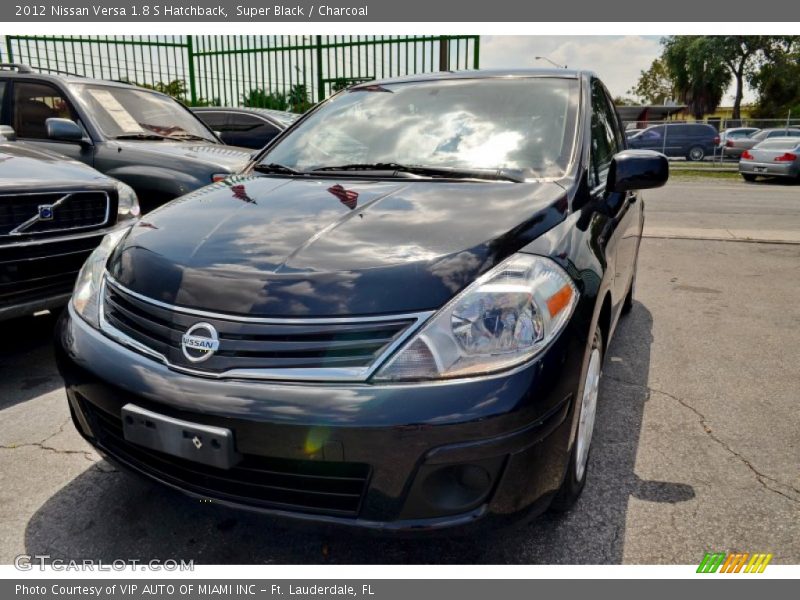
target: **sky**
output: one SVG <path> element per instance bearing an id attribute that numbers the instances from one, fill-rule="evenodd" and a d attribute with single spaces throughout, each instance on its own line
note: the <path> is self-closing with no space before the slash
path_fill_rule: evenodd
<path id="1" fill-rule="evenodd" d="M 646 70 L 661 51 L 660 36 L 481 36 L 480 57 L 480 68 L 546 67 L 550 66 L 547 62 L 534 60 L 536 56 L 546 56 L 556 63 L 573 68 L 580 68 L 594 71 L 606 85 L 613 96 L 630 96 L 629 91 L 635 84 L 642 70 Z M 732 105 L 734 89 L 730 88 L 723 101 L 723 105 Z M 755 99 L 753 92 L 746 89 L 744 101 L 751 102 Z"/>

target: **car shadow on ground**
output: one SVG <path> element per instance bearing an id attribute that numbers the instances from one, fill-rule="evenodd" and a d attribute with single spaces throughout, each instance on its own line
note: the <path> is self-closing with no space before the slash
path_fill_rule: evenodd
<path id="1" fill-rule="evenodd" d="M 640 480 L 635 473 L 635 463 L 646 403 L 653 316 L 643 304 L 636 303 L 631 314 L 622 319 L 608 352 L 587 486 L 581 499 L 569 514 L 561 516 L 546 514 L 528 524 L 470 537 L 385 538 L 339 530 L 323 532 L 282 525 L 267 517 L 200 502 L 163 487 L 120 472 L 104 462 L 97 463 L 51 497 L 30 520 L 24 534 L 27 554 L 49 554 L 53 559 L 76 560 L 91 558 L 105 561 L 165 559 L 192 560 L 199 564 L 324 563 L 370 564 L 408 563 L 526 563 L 618 563 L 623 562 L 627 505 L 631 496 L 653 502 L 681 502 L 695 497 L 692 487 L 683 484 Z"/>
<path id="2" fill-rule="evenodd" d="M 2 334 L 0 341 L 0 411 L 63 387 L 63 383 L 57 371 L 53 357 L 53 334 L 59 311 L 0 322 L 0 330 Z"/>

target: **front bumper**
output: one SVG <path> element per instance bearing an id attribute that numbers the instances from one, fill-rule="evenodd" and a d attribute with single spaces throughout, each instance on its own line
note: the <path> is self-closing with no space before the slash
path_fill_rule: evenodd
<path id="1" fill-rule="evenodd" d="M 56 354 L 77 429 L 97 448 L 116 462 L 203 500 L 312 522 L 393 531 L 433 530 L 474 523 L 487 516 L 515 519 L 544 509 L 563 479 L 573 431 L 573 395 L 578 385 L 586 342 L 576 335 L 562 335 L 539 359 L 503 376 L 445 382 L 384 385 L 221 381 L 178 373 L 110 340 L 77 317 L 71 308 L 63 314 L 57 332 Z M 216 469 L 142 448 L 125 440 L 121 432 L 121 408 L 129 403 L 172 418 L 230 429 L 243 462 L 229 470 Z"/>
<path id="2" fill-rule="evenodd" d="M 793 163 L 767 163 L 752 161 L 740 161 L 739 168 L 740 173 L 765 176 L 788 177 L 797 177 L 800 172 L 800 167 Z"/>

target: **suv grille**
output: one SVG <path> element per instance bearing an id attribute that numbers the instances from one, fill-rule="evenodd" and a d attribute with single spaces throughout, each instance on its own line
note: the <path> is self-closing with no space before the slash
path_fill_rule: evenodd
<path id="1" fill-rule="evenodd" d="M 283 459 L 245 455 L 242 461 L 231 469 L 218 469 L 135 445 L 124 439 L 121 419 L 97 407 L 81 397 L 81 405 L 89 417 L 99 443 L 111 456 L 184 489 L 209 497 L 254 506 L 351 517 L 357 517 L 368 482 L 370 473 L 369 465 L 357 463 Z"/>
<path id="2" fill-rule="evenodd" d="M 210 375 L 278 379 L 304 379 L 309 370 L 325 370 L 313 378 L 342 379 L 332 375 L 332 370 L 345 370 L 351 378 L 363 379 L 367 370 L 393 345 L 406 337 L 420 321 L 418 316 L 408 315 L 389 319 L 373 318 L 338 320 L 324 319 L 292 320 L 259 319 L 255 321 L 233 316 L 196 316 L 176 307 L 166 307 L 133 294 L 107 278 L 104 293 L 103 318 L 111 336 L 117 331 L 174 367 L 206 372 Z M 191 362 L 184 354 L 180 343 L 187 330 L 200 322 L 211 324 L 218 332 L 219 346 L 210 358 L 201 362 Z"/>
<path id="3" fill-rule="evenodd" d="M 112 217 L 116 212 L 111 210 L 111 197 L 104 191 L 78 191 L 74 192 L 57 192 L 26 194 L 0 194 L 0 236 L 10 236 L 60 232 L 98 228 L 111 224 Z"/>

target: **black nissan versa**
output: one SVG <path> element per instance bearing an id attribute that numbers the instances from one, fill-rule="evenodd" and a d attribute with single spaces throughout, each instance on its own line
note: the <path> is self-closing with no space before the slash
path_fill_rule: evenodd
<path id="1" fill-rule="evenodd" d="M 643 218 L 640 189 L 663 185 L 669 173 L 666 158 L 654 152 L 625 150 L 623 130 L 607 90 L 592 74 L 562 70 L 439 74 L 360 84 L 325 101 L 269 145 L 242 175 L 196 191 L 147 216 L 126 233 L 111 235 L 85 265 L 68 312 L 60 321 L 58 357 L 76 427 L 97 449 L 126 467 L 195 496 L 276 515 L 383 530 L 429 530 L 469 524 L 487 516 L 512 518 L 570 506 L 584 486 L 603 356 L 620 314 L 630 308 Z"/>

